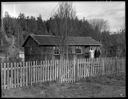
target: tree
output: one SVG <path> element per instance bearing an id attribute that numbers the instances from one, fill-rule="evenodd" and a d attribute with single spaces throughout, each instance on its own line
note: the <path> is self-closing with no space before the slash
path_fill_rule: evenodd
<path id="1" fill-rule="evenodd" d="M 18 19 L 18 23 L 19 23 L 23 31 L 26 31 L 27 29 L 26 17 L 25 16 L 23 13 L 20 13 L 17 19 Z"/>
<path id="2" fill-rule="evenodd" d="M 74 8 L 73 10 L 72 3 L 66 2 L 61 2 L 63 3 L 59 3 L 59 7 L 57 11 L 51 19 L 51 21 L 53 17 L 55 19 L 56 29 L 57 27 L 57 32 L 55 32 L 55 34 L 59 39 L 59 44 L 58 44 L 60 48 L 61 58 L 65 57 L 64 56 L 65 53 L 66 55 L 67 60 L 68 58 L 68 47 L 67 42 L 66 42 L 69 35 L 70 30 L 71 26 L 71 21 L 69 20 L 74 19 L 76 18 Z"/>
<path id="3" fill-rule="evenodd" d="M 42 19 L 42 16 L 40 14 L 37 18 L 37 32 L 36 30 L 37 34 L 45 34 L 46 32 L 46 28 L 45 24 Z"/>
<path id="4" fill-rule="evenodd" d="M 107 20 L 101 19 L 92 19 L 90 20 L 89 21 L 89 22 L 96 31 L 97 29 L 97 32 L 101 32 L 100 33 L 104 31 L 108 31 L 109 30 L 109 26 L 107 22 Z"/>

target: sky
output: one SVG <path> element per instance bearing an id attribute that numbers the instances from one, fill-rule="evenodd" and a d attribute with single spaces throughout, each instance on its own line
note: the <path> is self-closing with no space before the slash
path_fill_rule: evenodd
<path id="1" fill-rule="evenodd" d="M 84 18 L 88 20 L 97 18 L 98 19 L 103 19 L 107 21 L 109 25 L 110 31 L 112 32 L 116 32 L 120 30 L 121 28 L 125 26 L 125 2 L 123 1 L 113 2 L 115 1 L 103 1 L 105 2 L 93 1 L 94 2 L 88 1 L 84 2 L 80 1 L 82 2 L 72 2 L 74 10 L 76 11 L 76 17 L 77 15 L 78 19 L 82 19 Z M 42 15 L 42 19 L 44 20 L 48 20 L 56 11 L 58 7 L 58 2 L 50 2 L 46 1 L 48 2 L 2 2 L 2 16 L 4 16 L 6 11 L 8 12 L 11 17 L 18 17 L 19 13 L 24 13 L 26 17 L 27 16 L 33 16 L 38 17 L 40 13 Z"/>

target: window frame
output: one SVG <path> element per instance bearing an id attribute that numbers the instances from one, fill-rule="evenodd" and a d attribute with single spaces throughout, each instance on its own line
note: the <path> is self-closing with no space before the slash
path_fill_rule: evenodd
<path id="1" fill-rule="evenodd" d="M 78 54 L 83 54 L 82 49 L 83 48 L 79 46 L 75 48 L 75 53 Z M 77 53 L 76 50 L 79 49 L 80 51 L 80 53 Z"/>
<path id="2" fill-rule="evenodd" d="M 53 54 L 56 55 L 60 55 L 60 49 L 57 47 L 53 47 Z"/>

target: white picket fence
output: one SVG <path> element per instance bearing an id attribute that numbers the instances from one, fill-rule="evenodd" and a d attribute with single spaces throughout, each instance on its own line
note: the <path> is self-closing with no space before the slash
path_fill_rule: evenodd
<path id="1" fill-rule="evenodd" d="M 105 58 L 99 58 L 97 59 L 79 59 L 68 61 L 70 60 L 59 60 L 41 61 L 24 62 L 16 63 L 1 63 L 1 83 L 2 89 L 7 89 L 21 87 L 25 86 L 32 85 L 39 82 L 54 81 L 67 82 L 74 82 L 82 78 L 84 78 L 92 76 L 102 75 L 107 74 L 111 74 L 116 72 L 118 73 L 123 71 L 124 73 L 125 69 L 125 59 L 119 59 L 115 61 L 115 59 Z M 114 66 L 115 64 L 116 62 L 116 66 Z"/>
<path id="2" fill-rule="evenodd" d="M 25 86 L 32 85 L 34 83 L 40 82 L 51 81 L 56 80 L 58 77 L 58 66 L 57 61 L 41 61 L 40 63 L 36 61 L 33 61 L 33 62 L 11 63 L 1 63 L 1 78 L 2 88 L 5 89 L 20 87 Z"/>

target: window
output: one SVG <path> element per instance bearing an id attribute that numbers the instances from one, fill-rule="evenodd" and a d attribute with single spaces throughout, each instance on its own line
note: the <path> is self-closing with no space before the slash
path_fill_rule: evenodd
<path id="1" fill-rule="evenodd" d="M 58 47 L 53 47 L 54 51 L 54 55 L 60 55 L 60 51 Z"/>
<path id="2" fill-rule="evenodd" d="M 77 54 L 82 54 L 82 48 L 80 47 L 76 47 L 75 52 Z"/>

